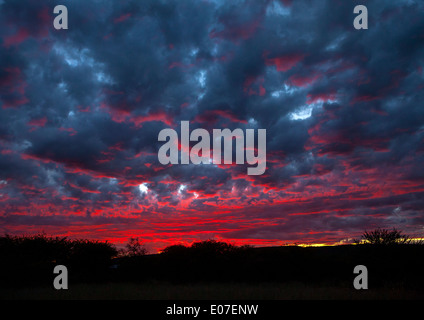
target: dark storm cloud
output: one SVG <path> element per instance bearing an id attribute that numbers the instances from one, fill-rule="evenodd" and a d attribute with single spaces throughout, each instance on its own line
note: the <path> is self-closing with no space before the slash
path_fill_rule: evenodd
<path id="1" fill-rule="evenodd" d="M 8 215 L 24 211 L 34 203 L 33 214 L 58 211 L 110 216 L 124 208 L 128 214 L 195 212 L 207 213 L 244 208 L 248 212 L 237 221 L 241 225 L 249 220 L 256 206 L 262 215 L 289 219 L 284 225 L 272 226 L 261 224 L 234 232 L 234 236 L 268 239 L 295 238 L 314 230 L 324 237 L 343 237 L 340 230 L 355 231 L 377 221 L 384 225 L 400 221 L 412 229 L 422 228 L 420 202 L 412 194 L 418 194 L 424 187 L 422 160 L 424 123 L 423 101 L 424 33 L 423 5 L 417 1 L 368 1 L 369 29 L 360 31 L 353 28 L 353 8 L 358 1 L 166 1 L 73 1 L 66 4 L 69 12 L 69 30 L 55 30 L 52 25 L 54 1 L 3 1 L 0 5 L 0 200 Z M 163 166 L 157 161 L 158 132 L 170 126 L 178 131 L 181 120 L 191 120 L 190 128 L 267 128 L 267 170 L 263 176 L 246 177 L 246 166 L 224 166 L 206 165 Z M 290 214 L 302 212 L 316 212 L 324 218 L 308 220 Z M 361 208 L 373 208 L 374 218 L 360 215 Z M 394 219 L 392 213 L 398 206 L 402 206 L 403 219 Z M 349 195 L 354 203 L 343 210 Z M 300 212 L 295 210 L 295 203 L 302 203 Z M 372 205 L 364 202 L 367 198 L 377 202 Z M 303 206 L 304 201 L 312 201 L 313 206 Z"/>

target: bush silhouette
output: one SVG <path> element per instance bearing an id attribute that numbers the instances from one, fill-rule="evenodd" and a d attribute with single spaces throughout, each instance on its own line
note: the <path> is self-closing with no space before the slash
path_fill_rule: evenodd
<path id="1" fill-rule="evenodd" d="M 117 255 L 117 251 L 114 246 L 107 242 L 103 242 L 81 239 L 70 241 L 70 254 L 69 258 L 70 262 L 76 265 L 80 265 L 86 268 L 92 266 L 103 266 L 108 265 L 112 258 Z"/>
<path id="2" fill-rule="evenodd" d="M 160 255 L 161 265 L 166 266 L 166 269 L 158 270 L 160 278 L 166 278 L 172 281 L 198 281 L 211 280 L 216 281 L 233 280 L 239 275 L 242 268 L 251 257 L 247 254 L 249 246 L 243 246 L 239 247 L 225 242 L 210 239 L 204 241 L 194 242 L 189 246 L 185 246 L 180 244 L 168 246 L 162 250 Z M 169 268 L 172 264 L 173 268 Z"/>
<path id="3" fill-rule="evenodd" d="M 390 230 L 378 228 L 369 232 L 365 231 L 362 236 L 360 241 L 357 243 L 362 243 L 376 245 L 384 245 L 405 244 L 409 244 L 413 240 L 409 236 L 404 234 L 400 231 L 394 228 Z"/>
<path id="4" fill-rule="evenodd" d="M 188 252 L 189 248 L 181 244 L 176 244 L 178 245 L 171 245 L 164 248 L 161 252 L 162 255 L 174 256 L 178 256 L 186 254 Z"/>
<path id="5" fill-rule="evenodd" d="M 250 246 L 243 246 L 239 247 L 225 242 L 210 239 L 203 241 L 195 242 L 189 247 L 180 244 L 168 246 L 161 251 L 161 255 L 171 255 L 190 254 L 191 256 L 206 257 L 210 258 L 213 257 L 218 257 L 222 256 L 235 254 L 236 252 L 250 248 Z"/>
<path id="6" fill-rule="evenodd" d="M 43 233 L 27 236 L 14 236 L 6 235 L 0 237 L 0 258 L 2 262 L 0 266 L 0 279 L 4 283 L 19 283 L 26 284 L 36 282 L 48 283 L 51 279 L 54 266 L 59 265 L 64 265 L 69 268 L 70 276 L 75 280 L 97 278 L 105 273 L 117 251 L 113 245 L 107 242 L 102 242 L 82 239 L 72 240 L 65 237 L 50 237 Z"/>
<path id="7" fill-rule="evenodd" d="M 234 251 L 234 246 L 230 244 L 227 243 L 214 240 L 205 240 L 207 241 L 196 242 L 192 244 L 190 249 L 193 253 L 210 257 L 213 256 L 219 256 L 223 255 L 228 254 Z"/>
<path id="8" fill-rule="evenodd" d="M 125 247 L 125 250 L 122 250 L 121 253 L 124 256 L 133 257 L 142 256 L 147 254 L 147 250 L 144 246 L 140 239 L 138 237 L 134 238 L 130 238 L 127 243 Z"/>

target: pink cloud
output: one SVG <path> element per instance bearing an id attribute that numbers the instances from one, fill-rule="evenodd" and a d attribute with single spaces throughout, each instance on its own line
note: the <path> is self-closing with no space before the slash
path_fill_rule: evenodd
<path id="1" fill-rule="evenodd" d="M 318 102 L 326 102 L 330 100 L 336 100 L 337 96 L 335 93 L 321 93 L 319 94 L 308 94 L 307 97 L 307 104 L 312 104 Z"/>
<path id="2" fill-rule="evenodd" d="M 33 131 L 37 129 L 37 127 L 44 127 L 47 122 L 48 121 L 46 117 L 42 117 L 44 118 L 36 119 L 29 120 L 27 124 L 33 127 L 29 130 L 32 131 Z"/>
<path id="3" fill-rule="evenodd" d="M 233 41 L 238 41 L 241 39 L 246 40 L 253 36 L 257 30 L 260 24 L 260 18 L 258 18 L 242 25 L 232 26 L 226 26 L 224 30 L 220 31 L 215 31 L 215 29 L 210 32 L 209 37 L 212 39 L 216 38 L 225 39 Z"/>
<path id="4" fill-rule="evenodd" d="M 8 48 L 13 45 L 18 45 L 24 41 L 30 36 L 29 31 L 25 28 L 21 28 L 14 34 L 4 38 L 4 40 L 3 47 L 4 45 L 7 49 Z"/>
<path id="5" fill-rule="evenodd" d="M 267 59 L 265 60 L 267 65 L 270 66 L 274 65 L 279 72 L 284 72 L 290 70 L 304 58 L 304 54 L 291 54 L 289 55 L 282 56 L 275 58 Z"/>
<path id="6" fill-rule="evenodd" d="M 153 111 L 155 112 L 151 112 L 146 115 L 138 116 L 130 116 L 129 121 L 134 123 L 137 127 L 141 126 L 143 123 L 153 121 L 160 121 L 168 125 L 168 126 L 172 126 L 173 125 L 173 121 L 172 117 L 165 112 L 163 111 Z"/>
<path id="7" fill-rule="evenodd" d="M 292 75 L 288 80 L 288 82 L 295 86 L 300 87 L 306 87 L 313 84 L 314 83 L 319 79 L 320 79 L 322 75 L 320 74 L 314 74 L 307 76 L 300 76 L 296 74 L 294 75 Z"/>
<path id="8" fill-rule="evenodd" d="M 243 91 L 249 95 L 258 95 L 263 96 L 266 94 L 266 90 L 263 86 L 264 81 L 264 77 L 258 77 L 258 78 L 250 76 L 251 77 L 247 77 L 243 85 Z"/>
<path id="9" fill-rule="evenodd" d="M 129 19 L 132 15 L 131 13 L 126 13 L 128 14 L 123 14 L 120 16 L 114 19 L 114 24 L 120 23 L 125 21 Z"/>
<path id="10" fill-rule="evenodd" d="M 219 116 L 220 117 L 225 118 L 230 120 L 233 122 L 247 123 L 247 121 L 243 119 L 240 119 L 230 111 L 226 110 L 207 110 L 202 114 L 195 117 L 194 121 L 196 122 L 200 122 L 204 123 L 205 122 L 209 123 L 213 123 L 217 121 Z"/>

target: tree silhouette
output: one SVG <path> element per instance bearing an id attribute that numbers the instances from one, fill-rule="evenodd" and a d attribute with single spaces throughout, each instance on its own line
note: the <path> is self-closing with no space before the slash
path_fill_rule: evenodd
<path id="1" fill-rule="evenodd" d="M 369 232 L 365 231 L 362 236 L 360 241 L 357 241 L 357 243 L 361 243 L 377 245 L 385 245 L 402 244 L 406 244 L 411 243 L 412 239 L 407 235 L 404 234 L 400 231 L 394 228 L 390 230 L 378 228 Z"/>
<path id="2" fill-rule="evenodd" d="M 176 245 L 171 245 L 164 248 L 161 252 L 162 255 L 173 255 L 177 256 L 180 255 L 185 254 L 188 252 L 189 248 L 181 244 L 174 244 Z"/>
<path id="3" fill-rule="evenodd" d="M 234 250 L 234 246 L 228 243 L 210 239 L 205 241 L 195 242 L 191 245 L 191 251 L 202 255 L 215 256 L 217 256 L 232 252 Z"/>
<path id="4" fill-rule="evenodd" d="M 138 237 L 134 238 L 131 237 L 125 247 L 126 249 L 124 253 L 126 256 L 133 257 L 141 256 L 146 255 L 147 251 L 140 239 Z"/>

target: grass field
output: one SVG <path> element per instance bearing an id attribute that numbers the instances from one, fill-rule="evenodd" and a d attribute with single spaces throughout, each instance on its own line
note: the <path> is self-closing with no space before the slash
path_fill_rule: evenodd
<path id="1" fill-rule="evenodd" d="M 120 283 L 90 284 L 82 284 L 70 285 L 68 290 L 56 290 L 52 287 L 16 288 L 0 289 L 0 296 L 1 300 L 10 299 L 40 300 L 47 299 L 100 300 L 218 300 L 337 300 L 356 300 L 417 299 L 424 299 L 424 293 L 410 290 L 397 286 L 364 290 L 357 290 L 353 288 L 309 286 L 301 283 L 281 284 L 264 283 L 260 284 L 245 284 L 235 283 L 219 284 L 213 283 L 172 285 L 174 284 L 152 282 L 142 284 Z"/>

